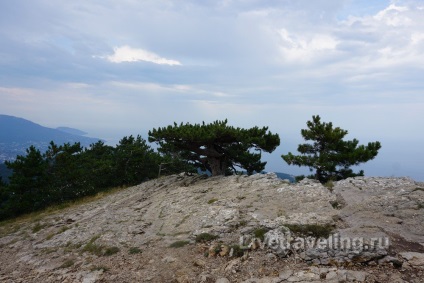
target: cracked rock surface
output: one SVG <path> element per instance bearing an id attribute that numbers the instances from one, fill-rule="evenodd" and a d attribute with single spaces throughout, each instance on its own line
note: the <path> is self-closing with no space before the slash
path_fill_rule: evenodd
<path id="1" fill-rule="evenodd" d="M 248 176 L 211 177 L 176 175 L 164 177 L 110 194 L 90 202 L 35 216 L 4 223 L 0 227 L 0 282 L 423 282 L 424 271 L 424 185 L 407 178 L 391 178 L 357 177 L 335 182 L 333 188 L 327 188 L 313 180 L 304 180 L 294 185 L 277 178 L 273 173 Z M 389 239 L 380 249 L 359 249 L 343 250 L 327 243 L 336 236 L 345 239 L 359 239 L 362 246 L 370 245 L 373 239 Z M 319 227 L 331 227 L 330 236 L 314 236 Z M 215 235 L 216 239 L 197 241 L 201 235 Z M 302 241 L 314 242 L 315 246 L 300 246 Z M 270 235 L 274 235 L 273 243 L 279 247 L 274 250 L 270 244 Z M 287 240 L 287 249 L 281 249 L 283 240 Z M 322 239 L 323 245 L 316 245 Z"/>

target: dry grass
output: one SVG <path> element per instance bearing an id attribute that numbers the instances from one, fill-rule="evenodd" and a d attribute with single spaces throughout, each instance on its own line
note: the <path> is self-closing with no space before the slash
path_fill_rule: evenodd
<path id="1" fill-rule="evenodd" d="M 33 233 L 37 232 L 44 228 L 43 224 L 37 223 L 46 217 L 62 211 L 66 209 L 73 208 L 96 201 L 125 189 L 128 187 L 116 187 L 105 191 L 100 192 L 95 195 L 83 197 L 83 198 L 67 202 L 61 204 L 53 205 L 39 211 L 34 212 L 22 215 L 15 218 L 2 221 L 0 221 L 0 237 L 1 237 L 18 232 L 21 229 L 32 223 L 36 223 L 32 229 L 34 229 Z"/>

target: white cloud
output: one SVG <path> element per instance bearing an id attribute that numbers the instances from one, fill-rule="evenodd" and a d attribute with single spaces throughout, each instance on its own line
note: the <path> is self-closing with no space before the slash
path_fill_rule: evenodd
<path id="1" fill-rule="evenodd" d="M 282 28 L 278 32 L 281 38 L 281 50 L 285 59 L 291 61 L 307 61 L 315 58 L 330 51 L 336 50 L 338 42 L 335 38 L 328 34 L 317 34 L 309 35 L 301 34 L 297 35 L 289 33 L 286 29 Z"/>
<path id="2" fill-rule="evenodd" d="M 133 62 L 142 61 L 149 62 L 161 65 L 169 65 L 173 66 L 182 64 L 178 61 L 164 58 L 154 53 L 141 49 L 136 49 L 126 45 L 124 46 L 114 48 L 114 54 L 106 57 L 110 62 L 116 63 L 129 62 Z"/>
<path id="3" fill-rule="evenodd" d="M 391 4 L 390 6 L 376 14 L 373 18 L 377 20 L 383 22 L 389 26 L 398 27 L 396 26 L 408 25 L 413 22 L 412 21 L 412 20 L 406 16 L 405 16 L 403 12 L 407 12 L 409 10 L 408 7 L 404 6 L 396 6 L 395 4 Z"/>

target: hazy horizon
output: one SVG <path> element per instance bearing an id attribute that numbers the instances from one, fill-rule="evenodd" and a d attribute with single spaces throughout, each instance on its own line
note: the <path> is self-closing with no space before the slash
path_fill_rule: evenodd
<path id="1" fill-rule="evenodd" d="M 381 152 L 396 152 L 395 148 L 397 143 L 384 145 L 375 159 L 354 168 L 354 171 L 365 170 L 365 176 L 398 177 L 410 177 L 417 181 L 424 181 L 424 176 L 419 168 L 414 168 L 412 164 L 407 164 L 404 166 L 396 160 L 402 160 L 403 156 L 392 156 L 393 164 L 387 164 L 387 158 L 380 161 Z M 297 154 L 297 147 L 299 143 L 304 143 L 300 135 L 300 128 L 298 137 L 290 137 L 280 143 L 282 144 L 272 153 L 262 153 L 262 160 L 267 162 L 265 170 L 269 172 L 280 172 L 295 175 L 307 175 L 311 174 L 307 167 L 289 166 L 285 162 L 280 156 L 290 151 L 295 154 Z M 112 146 L 116 146 L 123 137 L 132 135 L 135 136 L 139 135 L 147 141 L 148 137 L 148 130 L 141 132 L 136 132 L 117 134 L 106 136 L 95 136 L 88 133 L 82 136 L 96 138 L 104 140 L 105 144 Z M 270 128 L 269 130 L 280 135 L 280 139 L 283 133 L 274 131 Z M 156 144 L 152 143 L 148 143 L 155 149 L 157 148 Z M 365 144 L 370 141 L 360 141 L 360 144 Z M 416 148 L 420 145 L 418 143 L 410 148 Z M 31 121 L 42 126 L 46 126 L 35 121 Z M 349 139 L 356 138 L 352 135 L 349 135 Z M 51 127 L 52 128 L 62 127 L 63 125 Z M 413 158 L 413 152 L 412 150 L 410 158 Z M 229 124 L 235 126 L 239 125 L 233 125 L 229 120 Z M 419 163 L 419 157 L 415 160 Z M 166 126 L 169 124 L 165 124 L 161 126 Z M 84 129 L 75 129 L 79 131 Z M 306 128 L 306 124 L 303 128 Z"/>

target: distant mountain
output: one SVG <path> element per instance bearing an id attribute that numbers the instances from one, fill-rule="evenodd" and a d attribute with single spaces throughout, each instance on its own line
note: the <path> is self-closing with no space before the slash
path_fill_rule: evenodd
<path id="1" fill-rule="evenodd" d="M 292 183 L 296 182 L 295 181 L 295 177 L 292 175 L 284 173 L 279 172 L 275 172 L 275 173 L 279 178 L 284 180 L 285 179 L 289 180 Z"/>
<path id="2" fill-rule="evenodd" d="M 87 133 L 83 131 L 77 129 L 66 127 L 57 127 L 56 129 L 63 132 L 70 134 L 82 136 L 86 135 Z"/>
<path id="3" fill-rule="evenodd" d="M 0 163 L 6 160 L 14 160 L 17 155 L 23 155 L 26 153 L 26 149 L 33 145 L 41 151 L 44 152 L 48 147 L 50 141 L 54 141 L 56 144 L 60 145 L 68 142 L 72 144 L 76 142 L 80 142 L 82 146 L 86 147 L 93 143 L 99 141 L 99 139 L 82 136 L 83 135 L 74 134 L 61 130 L 45 127 L 25 119 L 6 115 L 0 115 Z M 75 133 L 84 133 L 84 132 L 74 129 L 64 127 L 60 128 L 70 129 Z"/>

